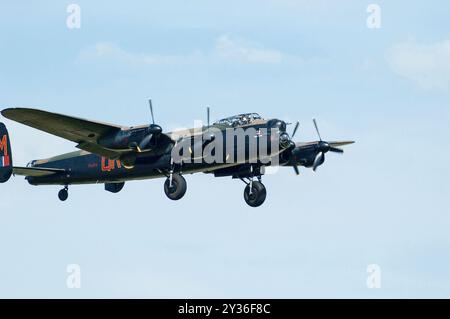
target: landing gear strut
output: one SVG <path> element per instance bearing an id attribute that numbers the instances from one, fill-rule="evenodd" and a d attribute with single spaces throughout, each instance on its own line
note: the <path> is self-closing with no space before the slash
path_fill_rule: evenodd
<path id="1" fill-rule="evenodd" d="M 187 185 L 186 181 L 183 176 L 177 173 L 175 173 L 171 172 L 169 176 L 166 180 L 164 186 L 164 190 L 167 197 L 172 200 L 178 200 L 182 198 L 185 194 L 187 190 Z"/>
<path id="2" fill-rule="evenodd" d="M 68 186 L 66 186 L 58 192 L 58 198 L 62 201 L 66 201 L 68 197 Z"/>

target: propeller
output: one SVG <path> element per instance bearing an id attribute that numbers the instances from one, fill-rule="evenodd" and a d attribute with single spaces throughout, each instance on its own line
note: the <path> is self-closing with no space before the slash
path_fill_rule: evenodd
<path id="1" fill-rule="evenodd" d="M 291 137 L 291 139 L 293 139 L 298 129 L 300 124 L 299 121 L 297 121 L 292 134 Z M 294 164 L 293 167 L 295 174 L 297 175 L 301 174 L 299 172 L 299 170 L 298 166 Z M 293 142 L 294 143 L 294 147 L 295 147 L 295 143 Z"/>
<path id="2" fill-rule="evenodd" d="M 149 104 L 152 120 L 152 124 L 155 125 L 154 114 L 153 110 L 152 101 L 153 100 L 149 99 Z"/>
<path id="3" fill-rule="evenodd" d="M 298 130 L 300 124 L 299 121 L 297 121 L 292 134 L 291 137 L 292 138 L 294 137 L 297 131 L 297 128 Z"/>
<path id="4" fill-rule="evenodd" d="M 323 164 L 325 160 L 325 154 L 323 152 L 319 152 L 316 156 L 313 165 L 313 171 L 316 171 L 317 167 Z"/>
<path id="5" fill-rule="evenodd" d="M 279 141 L 281 148 L 286 149 L 291 148 L 291 149 L 295 148 L 295 144 L 293 140 L 293 138 L 295 135 L 297 131 L 299 126 L 299 122 L 297 121 L 292 134 L 290 137 L 285 128 L 281 131 L 281 133 L 279 137 Z M 288 123 L 288 125 L 292 124 L 293 123 Z M 284 128 L 285 126 L 287 124 L 284 124 Z"/>
<path id="6" fill-rule="evenodd" d="M 313 171 L 316 171 L 317 168 L 324 163 L 325 159 L 325 153 L 330 152 L 340 153 L 344 153 L 345 152 L 341 149 L 336 147 L 333 145 L 338 143 L 329 142 L 331 143 L 329 143 L 322 140 L 318 127 L 316 119 L 313 119 L 313 121 L 317 134 L 319 138 L 319 142 L 317 144 L 316 148 L 318 152 L 314 160 L 313 165 Z"/>
<path id="7" fill-rule="evenodd" d="M 318 128 L 317 122 L 315 118 L 313 118 L 313 122 L 317 133 L 319 137 L 319 140 L 322 141 L 322 140 L 319 129 Z"/>
<path id="8" fill-rule="evenodd" d="M 147 130 L 147 133 L 141 141 L 138 146 L 138 150 L 145 149 L 145 147 L 149 144 L 151 139 L 155 134 L 155 137 L 162 132 L 162 128 L 158 125 L 155 124 L 154 113 L 151 99 L 149 99 L 149 105 L 151 116 L 152 124 L 150 124 Z"/>

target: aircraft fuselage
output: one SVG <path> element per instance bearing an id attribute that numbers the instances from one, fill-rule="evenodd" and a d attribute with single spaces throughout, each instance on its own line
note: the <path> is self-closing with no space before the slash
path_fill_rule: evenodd
<path id="1" fill-rule="evenodd" d="M 134 165 L 128 166 L 118 159 L 112 159 L 85 151 L 78 151 L 42 160 L 35 160 L 30 163 L 31 167 L 42 168 L 48 167 L 65 170 L 65 174 L 56 174 L 39 177 L 30 176 L 26 177 L 31 185 L 65 185 L 99 183 L 117 183 L 127 181 L 167 177 L 172 167 L 172 155 L 171 148 L 161 155 L 148 157 L 144 154 L 136 159 Z M 243 158 L 239 160 L 236 155 L 234 161 L 228 161 L 230 154 L 225 154 L 227 147 L 226 130 L 222 130 L 223 150 L 226 158 L 222 161 L 210 163 L 195 158 L 195 139 L 193 139 L 194 129 L 168 133 L 172 136 L 179 136 L 181 140 L 189 140 L 194 153 L 189 155 L 191 161 L 185 161 L 180 165 L 175 165 L 175 170 L 184 174 L 192 174 L 198 172 L 212 172 L 223 169 L 250 164 L 257 169 L 263 165 L 267 166 L 273 163 L 266 158 L 264 163 L 259 151 L 253 156 L 249 151 L 251 139 L 255 139 L 254 143 L 258 144 L 260 139 L 269 139 L 269 135 L 259 136 L 253 133 L 242 143 L 235 143 L 233 149 L 235 155 L 241 149 L 245 149 Z M 253 132 L 258 132 L 262 129 L 279 129 L 279 125 L 285 131 L 284 121 L 276 120 L 262 121 L 254 125 L 233 128 L 253 129 Z M 277 164 L 283 165 L 288 163 L 279 154 L 285 149 L 281 148 L 275 155 L 282 162 Z M 201 155 L 206 145 L 202 145 L 199 151 Z M 270 141 L 268 143 L 270 149 Z"/>

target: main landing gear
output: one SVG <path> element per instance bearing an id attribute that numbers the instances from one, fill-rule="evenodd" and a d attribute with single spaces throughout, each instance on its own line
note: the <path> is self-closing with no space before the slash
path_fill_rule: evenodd
<path id="1" fill-rule="evenodd" d="M 65 187 L 58 192 L 58 198 L 62 201 L 66 201 L 68 197 L 68 186 L 66 185 Z"/>
<path id="2" fill-rule="evenodd" d="M 164 184 L 164 190 L 167 197 L 172 200 L 178 200 L 182 198 L 185 194 L 187 190 L 187 184 L 185 178 L 181 175 L 180 174 L 171 172 L 169 176 L 166 180 Z"/>
<path id="3" fill-rule="evenodd" d="M 265 186 L 262 184 L 260 175 L 259 177 L 258 175 L 258 181 L 253 181 L 253 177 L 249 178 L 248 177 L 248 181 L 241 179 L 243 182 L 247 184 L 247 185 L 244 190 L 244 199 L 247 204 L 252 207 L 257 207 L 261 206 L 264 202 L 267 194 Z"/>

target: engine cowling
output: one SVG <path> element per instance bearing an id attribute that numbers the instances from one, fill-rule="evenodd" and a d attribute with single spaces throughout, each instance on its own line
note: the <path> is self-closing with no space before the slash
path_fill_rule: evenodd
<path id="1" fill-rule="evenodd" d="M 162 128 L 158 125 L 153 124 L 147 127 L 135 128 L 120 131 L 116 133 L 105 137 L 100 139 L 98 143 L 103 146 L 112 149 L 122 149 L 126 148 L 139 146 L 141 148 L 146 148 L 150 142 L 151 138 L 158 135 L 162 133 Z"/>

